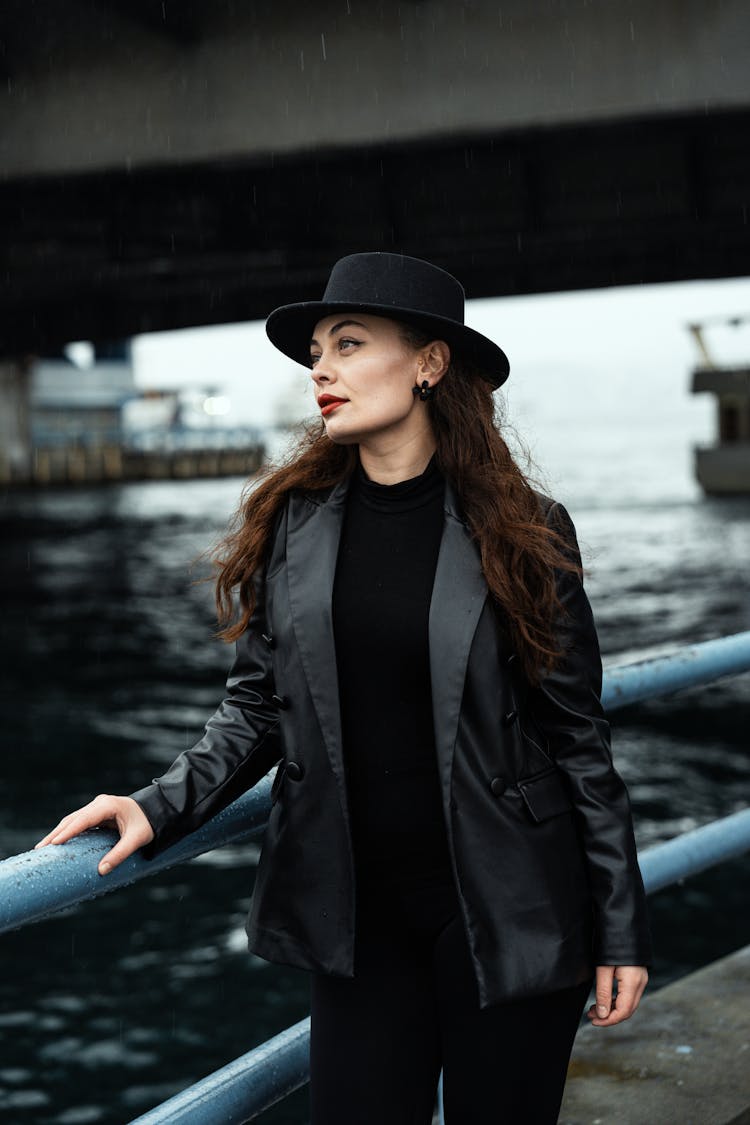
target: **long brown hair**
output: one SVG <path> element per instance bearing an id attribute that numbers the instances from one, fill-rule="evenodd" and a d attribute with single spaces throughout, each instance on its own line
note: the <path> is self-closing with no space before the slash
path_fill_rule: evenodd
<path id="1" fill-rule="evenodd" d="M 515 461 L 501 433 L 491 385 L 457 357 L 452 360 L 435 393 L 426 404 L 432 415 L 438 467 L 456 489 L 470 533 L 478 548 L 487 585 L 528 680 L 533 683 L 561 657 L 555 626 L 562 610 L 556 588 L 556 571 L 582 573 L 563 538 L 547 524 L 536 492 Z M 299 441 L 280 467 L 269 467 L 257 485 L 251 481 L 246 487 L 232 528 L 213 554 L 216 570 L 216 601 L 222 639 L 235 641 L 247 626 L 254 607 L 253 574 L 263 565 L 275 521 L 291 490 L 319 491 L 331 488 L 350 475 L 358 462 L 356 446 L 336 444 L 327 437 L 322 419 L 306 426 Z M 408 325 L 401 325 L 404 342 L 417 350 L 432 339 Z M 235 611 L 235 594 L 239 594 L 239 615 Z"/>

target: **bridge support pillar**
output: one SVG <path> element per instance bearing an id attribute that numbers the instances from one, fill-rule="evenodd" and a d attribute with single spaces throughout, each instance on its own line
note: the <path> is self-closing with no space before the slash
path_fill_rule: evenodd
<path id="1" fill-rule="evenodd" d="M 1 359 L 0 364 L 0 484 L 29 481 L 31 474 L 30 393 L 31 377 L 31 366 L 28 361 L 17 359 Z"/>

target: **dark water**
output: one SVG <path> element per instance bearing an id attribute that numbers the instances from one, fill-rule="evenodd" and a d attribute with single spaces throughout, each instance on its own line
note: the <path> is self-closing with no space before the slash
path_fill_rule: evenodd
<path id="1" fill-rule="evenodd" d="M 222 692 L 229 651 L 213 639 L 211 592 L 189 565 L 220 531 L 236 502 L 239 481 L 155 484 L 7 496 L 2 504 L 3 802 L 0 855 L 27 850 L 64 813 L 101 791 L 126 792 L 140 786 L 194 741 Z M 0 1113 L 4 1122 L 62 1125 L 127 1121 L 307 1014 L 306 975 L 247 957 L 242 926 L 251 888 L 255 852 L 251 847 L 225 850 L 0 940 Z M 589 475 L 557 461 L 568 482 L 567 494 L 593 572 L 588 584 L 607 660 L 750 628 L 750 501 L 708 502 L 685 483 L 682 463 L 665 471 L 663 460 L 619 473 L 592 439 Z M 616 759 L 631 788 L 641 845 L 654 842 L 746 805 L 749 775 L 750 677 L 744 676 L 633 709 L 615 718 Z M 658 961 L 654 976 L 657 985 L 750 941 L 750 922 L 743 901 L 750 864 L 742 860 L 652 899 Z M 306 1119 L 302 1093 L 264 1116 L 263 1121 L 298 1125 Z"/>

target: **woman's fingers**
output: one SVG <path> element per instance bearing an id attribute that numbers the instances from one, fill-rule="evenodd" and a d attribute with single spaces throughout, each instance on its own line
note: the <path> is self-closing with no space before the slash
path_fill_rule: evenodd
<path id="1" fill-rule="evenodd" d="M 64 825 L 67 819 L 67 817 L 62 820 L 44 837 L 33 846 L 36 849 L 46 846 L 52 842 L 56 835 Z"/>
<path id="2" fill-rule="evenodd" d="M 55 828 L 37 844 L 36 848 L 64 843 L 86 830 L 108 824 L 115 824 L 121 838 L 100 861 L 98 868 L 99 874 L 106 875 L 137 850 L 152 840 L 154 833 L 149 821 L 138 804 L 132 798 L 107 795 L 100 795 L 87 805 L 63 818 Z"/>
<path id="3" fill-rule="evenodd" d="M 596 976 L 596 1001 L 586 1013 L 594 1026 L 612 1026 L 629 1018 L 637 1008 L 648 980 L 648 973 L 644 966 L 598 966 Z M 612 998 L 614 980 L 618 983 L 616 997 Z"/>
<path id="4" fill-rule="evenodd" d="M 605 1019 L 609 1016 L 612 1006 L 613 985 L 615 966 L 597 966 L 595 984 L 595 1003 L 586 1014 L 597 1022 Z"/>
<path id="5" fill-rule="evenodd" d="M 98 867 L 99 874 L 104 876 L 108 874 L 142 846 L 150 840 L 143 838 L 133 833 L 125 833 L 120 840 L 100 861 Z"/>
<path id="6" fill-rule="evenodd" d="M 107 811 L 107 799 L 103 795 L 98 797 L 87 805 L 63 817 L 56 827 L 34 846 L 37 848 L 65 842 L 89 828 L 95 827 L 112 820 L 114 816 L 114 811 Z"/>

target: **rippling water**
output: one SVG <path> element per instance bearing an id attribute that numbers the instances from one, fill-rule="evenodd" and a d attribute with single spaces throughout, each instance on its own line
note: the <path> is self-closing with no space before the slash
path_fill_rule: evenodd
<path id="1" fill-rule="evenodd" d="M 101 791 L 127 792 L 146 781 L 194 741 L 222 692 L 229 650 L 212 638 L 212 593 L 191 563 L 219 534 L 236 503 L 241 481 L 160 483 L 6 496 L 2 506 L 3 564 L 3 817 L 0 826 L 0 855 L 26 850 L 66 811 Z M 145 883 L 2 939 L 0 1107 L 9 1123 L 123 1123 L 307 1014 L 307 976 L 247 956 L 242 929 L 256 853 L 251 846 L 225 849 Z M 590 591 L 607 663 L 750 627 L 750 500 L 707 501 L 691 483 L 689 439 L 704 423 L 680 397 L 630 387 L 622 402 L 565 393 L 550 378 L 527 406 L 521 389 L 511 404 L 521 430 L 530 433 L 550 490 L 569 505 L 583 542 Z M 615 717 L 615 751 L 633 797 L 640 845 L 650 844 L 747 804 L 750 678 L 746 675 L 629 710 Z M 750 867 L 743 860 L 652 899 L 658 955 L 657 984 L 750 941 L 750 926 L 740 898 Z M 303 1094 L 263 1117 L 270 1125 L 305 1121 Z"/>

